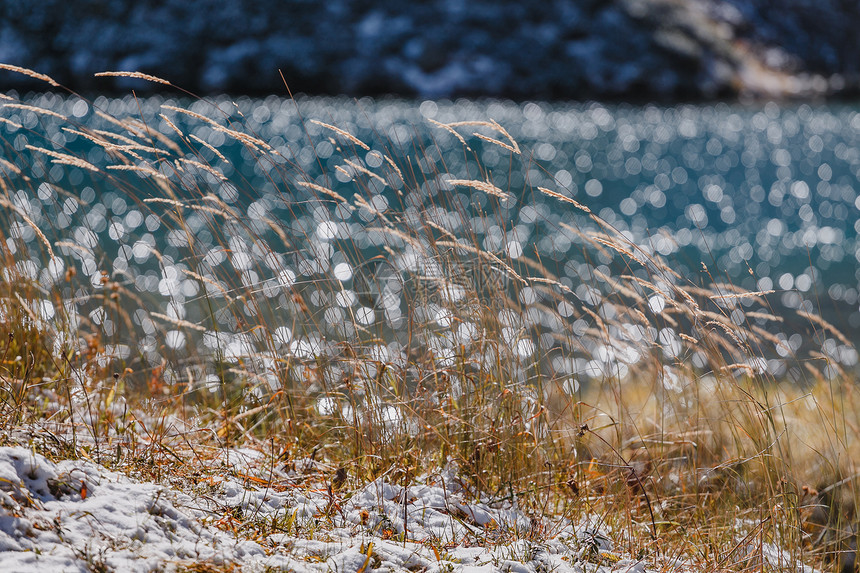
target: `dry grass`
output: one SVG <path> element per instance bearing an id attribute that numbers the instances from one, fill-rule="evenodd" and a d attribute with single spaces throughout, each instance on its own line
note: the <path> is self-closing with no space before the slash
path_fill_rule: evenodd
<path id="1" fill-rule="evenodd" d="M 54 243 L 13 199 L 10 189 L 36 190 L 43 180 L 14 158 L 3 176 L 1 324 L 7 334 L 0 347 L 0 442 L 26 442 L 57 457 L 84 456 L 148 480 L 176 476 L 192 481 L 227 447 L 255 447 L 287 465 L 309 458 L 323 461 L 343 488 L 355 488 L 383 474 L 401 483 L 453 461 L 476 495 L 517 500 L 535 514 L 596 515 L 622 535 L 631 553 L 689 558 L 696 568 L 710 571 L 781 570 L 762 560 L 762 546 L 774 542 L 794 559 L 827 564 L 854 527 L 860 410 L 854 378 L 825 355 L 790 357 L 789 376 L 775 377 L 760 367 L 778 341 L 766 326 L 774 317 L 764 292 L 746 293 L 731 285 L 696 286 L 676 274 L 670 262 L 644 252 L 600 217 L 556 190 L 540 189 L 545 195 L 581 208 L 601 231 L 578 229 L 585 257 L 605 264 L 581 280 L 593 299 L 586 303 L 539 261 L 488 250 L 465 226 L 454 233 L 431 214 L 435 208 L 457 211 L 441 192 L 410 214 L 406 204 L 377 207 L 375 187 L 399 177 L 405 195 L 433 177 L 415 170 L 411 154 L 388 141 L 367 143 L 334 125 L 313 121 L 357 148 L 386 150 L 381 166 L 369 169 L 354 155 L 336 167 L 351 175 L 352 198 L 282 160 L 267 142 L 195 111 L 165 104 L 164 109 L 198 121 L 246 145 L 248 161 L 278 165 L 271 175 L 287 203 L 297 188 L 309 194 L 305 201 L 328 211 L 343 203 L 351 212 L 364 212 L 379 236 L 373 257 L 346 236 L 333 241 L 352 265 L 352 295 L 380 300 L 396 286 L 406 304 L 403 320 L 364 320 L 353 304 L 343 311 L 343 326 L 333 329 L 313 300 L 344 295 L 344 282 L 330 270 L 278 283 L 265 282 L 284 275 L 283 259 L 308 260 L 313 236 L 294 237 L 286 221 L 262 217 L 253 221 L 216 196 L 216 183 L 228 177 L 191 151 L 181 127 L 164 116 L 176 138 L 167 143 L 149 127 L 115 118 L 108 163 L 97 166 L 67 153 L 32 147 L 59 165 L 84 167 L 105 182 L 124 187 L 137 208 L 188 240 L 184 274 L 199 287 L 194 306 L 183 313 L 145 312 L 160 337 L 184 335 L 191 342 L 173 351 L 162 344 L 158 362 L 139 355 L 111 359 L 110 347 L 138 345 L 135 309 L 148 308 L 123 272 L 106 270 L 101 281 L 77 274 L 81 261 L 102 257 L 99 247 L 70 238 Z M 203 227 L 227 253 L 243 245 L 258 258 L 241 267 L 257 278 L 207 263 L 194 235 Z M 484 218 L 506 228 L 497 204 L 511 193 L 467 174 L 446 183 L 490 196 Z M 476 133 L 517 157 L 528 154 L 494 121 L 440 125 L 458 137 L 478 173 L 484 170 L 457 127 L 487 125 L 508 139 L 508 144 Z M 558 364 L 576 358 L 590 360 L 589 369 L 612 363 L 599 377 L 573 374 Z M 27 260 L 66 260 L 52 279 L 27 271 Z M 128 171 L 148 176 L 146 198 L 114 176 Z M 325 349 L 285 345 L 275 325 L 289 326 L 294 340 L 325 341 Z M 241 353 L 218 341 L 230 331 L 243 346 Z M 92 317 L 109 315 L 117 326 L 111 334 Z M 532 311 L 550 318 L 551 329 L 526 319 Z M 636 357 L 626 362 L 593 361 L 608 354 Z M 21 239 L 21 222 L 35 231 L 38 241 Z M 39 314 L 43 299 L 57 311 L 49 320 Z M 803 315 L 814 326 L 835 330 L 816 315 Z M 835 508 L 828 515 L 815 508 L 823 499 Z M 557 342 L 550 353 L 540 343 L 546 335 Z M 0 66 L 38 78 L 35 72 Z M 151 160 L 136 152 L 151 149 Z M 403 352 L 392 356 L 393 341 Z"/>

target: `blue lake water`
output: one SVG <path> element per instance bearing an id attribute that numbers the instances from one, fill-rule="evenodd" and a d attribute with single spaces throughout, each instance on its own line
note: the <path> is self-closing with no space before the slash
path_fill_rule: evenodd
<path id="1" fill-rule="evenodd" d="M 57 250 L 57 262 L 31 256 L 29 273 L 50 282 L 71 266 L 97 290 L 108 276 L 119 280 L 177 328 L 165 333 L 140 313 L 132 321 L 141 341 L 129 353 L 157 354 L 155 348 L 182 349 L 187 340 L 180 321 L 200 325 L 205 318 L 188 303 L 220 289 L 189 274 L 186 260 L 197 256 L 207 268 L 230 267 L 239 285 L 277 301 L 277 291 L 324 273 L 347 285 L 347 300 L 315 291 L 309 304 L 322 325 L 336 323 L 348 313 L 369 325 L 384 320 L 392 329 L 404 328 L 412 311 L 379 270 L 377 285 L 360 285 L 359 266 L 378 267 L 381 257 L 396 258 L 374 227 L 385 212 L 427 218 L 453 236 L 468 235 L 479 247 L 508 261 L 537 260 L 585 306 L 594 291 L 582 278 L 608 264 L 586 250 L 573 228 L 586 234 L 601 227 L 584 211 L 540 192 L 544 187 L 584 205 L 643 252 L 663 257 L 687 284 L 731 283 L 753 291 L 767 291 L 768 308 L 817 311 L 852 341 L 860 339 L 858 303 L 860 244 L 860 111 L 852 105 L 690 105 L 669 107 L 586 104 L 372 100 L 333 98 L 189 101 L 164 98 L 83 100 L 44 94 L 22 102 L 58 115 L 31 110 L 11 100 L 0 111 L 0 130 L 10 202 L 41 228 Z M 175 202 L 198 201 L 212 209 L 230 208 L 261 235 L 274 232 L 260 221 L 277 221 L 295 249 L 286 259 L 259 272 L 251 260 L 268 261 L 267 254 L 238 231 L 223 239 L 200 208 L 184 215 L 183 224 L 149 211 L 170 211 L 164 189 L 141 168 L 166 166 Z M 833 335 L 813 340 L 815 330 L 790 321 L 774 329 L 792 352 L 809 343 L 824 350 L 845 366 L 855 367 L 858 356 Z M 293 318 L 269 326 L 292 352 L 309 357 L 341 330 L 313 334 Z M 243 320 L 223 314 L 220 332 L 205 331 L 209 346 L 253 343 L 240 336 Z M 29 224 L 12 216 L 10 246 L 21 240 L 37 248 L 41 240 Z M 350 210 L 337 201 L 322 201 L 310 183 L 347 197 L 363 195 L 367 206 Z M 79 310 L 114 336 L 120 324 L 93 306 Z M 487 181 L 509 197 L 504 199 L 467 186 L 447 184 L 450 179 Z M 495 120 L 507 133 L 486 125 L 459 124 L 446 130 L 436 124 Z M 100 173 L 46 151 L 77 156 L 99 169 Z M 520 345 L 511 338 L 522 357 L 550 339 Z M 396 354 L 407 344 L 379 346 L 384 357 Z M 535 295 L 522 288 L 519 298 L 526 306 Z M 126 147 L 111 151 L 92 137 Z M 589 373 L 601 371 L 584 358 Z M 553 305 L 565 318 L 564 302 Z M 514 140 L 523 153 L 511 153 Z M 295 310 L 295 300 L 280 305 Z"/>

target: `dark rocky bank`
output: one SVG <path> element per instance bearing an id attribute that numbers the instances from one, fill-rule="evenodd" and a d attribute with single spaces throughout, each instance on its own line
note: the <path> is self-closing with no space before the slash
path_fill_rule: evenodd
<path id="1" fill-rule="evenodd" d="M 750 95 L 765 97 L 805 97 L 857 92 L 860 74 L 860 4 L 853 0 L 432 0 L 417 2 L 354 0 L 51 0 L 0 0 L 0 62 L 26 67 L 50 75 L 73 90 L 103 93 L 164 88 L 129 79 L 92 77 L 98 71 L 133 70 L 157 75 L 195 93 L 287 93 L 277 70 L 281 70 L 293 91 L 363 95 L 393 94 L 426 97 L 492 96 L 519 99 L 583 99 L 678 100 Z M 0 71 L 0 89 L 46 89 L 28 77 Z"/>

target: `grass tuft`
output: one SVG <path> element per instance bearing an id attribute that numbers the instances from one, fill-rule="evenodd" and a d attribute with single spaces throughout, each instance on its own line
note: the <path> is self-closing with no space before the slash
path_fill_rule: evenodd
<path id="1" fill-rule="evenodd" d="M 580 216 L 550 225 L 577 242 L 582 272 L 576 283 L 559 278 L 558 269 L 516 238 L 510 208 L 533 190 L 498 186 L 475 150 L 488 143 L 511 162 L 529 162 L 529 152 L 496 122 L 433 123 L 458 141 L 465 163 L 450 174 L 438 149 L 404 148 L 380 134 L 371 142 L 315 118 L 305 124 L 306 150 L 322 173 L 311 173 L 293 156 L 253 133 L 237 115 L 204 101 L 162 105 L 157 125 L 142 117 L 111 117 L 106 130 L 91 129 L 53 111 L 13 102 L 7 108 L 52 117 L 105 153 L 89 154 L 76 148 L 52 149 L 49 134 L 29 127 L 30 146 L 16 147 L 3 131 L 0 209 L 0 443 L 25 443 L 52 457 L 84 457 L 144 479 L 203 482 L 226 450 L 248 447 L 264 453 L 273 466 L 311 475 L 328 489 L 334 513 L 337 498 L 380 477 L 404 486 L 429 473 L 454 468 L 470 495 L 494 503 L 513 503 L 535 516 L 532 529 L 499 531 L 498 539 L 548 537 L 541 515 L 598 520 L 620 535 L 629 554 L 687 559 L 697 568 L 711 571 L 782 570 L 763 557 L 765 545 L 783 548 L 792 560 L 819 565 L 849 559 L 841 553 L 854 543 L 860 406 L 854 377 L 827 354 L 790 355 L 782 375 L 767 369 L 783 341 L 768 326 L 783 320 L 769 304 L 770 291 L 749 292 L 708 273 L 703 284 L 677 273 L 671 262 L 647 250 L 561 189 L 538 189 L 561 209 L 576 207 Z M 146 223 L 115 229 L 116 245 L 100 244 L 96 228 L 121 219 L 97 214 L 57 170 L 115 194 Z M 247 538 L 263 539 L 266 530 L 298 531 L 294 516 L 262 523 L 226 513 L 220 524 Z M 241 166 L 199 135 L 206 131 L 242 145 Z M 798 319 L 849 344 L 831 324 L 804 310 Z M 267 173 L 268 196 L 244 183 L 245 168 Z M 230 565 L 197 563 L 183 571 L 232 570 Z M 322 159 L 311 144 L 322 140 L 336 150 Z M 506 141 L 457 129 L 488 129 Z M 499 229 L 496 245 L 478 227 Z M 276 481 L 247 475 L 248 481 L 272 487 Z M 3 65 L 0 69 L 41 77 L 38 73 Z M 140 73 L 102 73 L 161 81 Z"/>

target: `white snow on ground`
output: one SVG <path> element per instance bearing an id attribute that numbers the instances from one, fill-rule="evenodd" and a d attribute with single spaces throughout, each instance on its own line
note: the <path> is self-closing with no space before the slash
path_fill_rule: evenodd
<path id="1" fill-rule="evenodd" d="M 0 448 L 0 570 L 20 572 L 89 572 L 102 564 L 112 571 L 151 571 L 164 564 L 201 561 L 220 563 L 226 560 L 264 562 L 267 556 L 259 545 L 246 541 L 239 541 L 216 528 L 203 526 L 196 511 L 187 509 L 194 504 L 189 497 L 149 483 L 135 483 L 122 476 L 85 461 L 66 461 L 55 464 L 23 448 Z"/>
<path id="2" fill-rule="evenodd" d="M 687 571 L 682 563 L 636 561 L 613 551 L 611 536 L 598 522 L 574 524 L 565 519 L 542 518 L 539 532 L 530 518 L 507 503 L 493 504 L 471 502 L 453 469 L 416 481 L 423 482 L 405 488 L 380 478 L 344 499 L 324 486 L 314 488 L 292 470 L 286 474 L 270 467 L 267 480 L 262 455 L 252 450 L 232 450 L 221 455 L 222 472 L 207 471 L 187 493 L 151 483 L 138 483 L 86 460 L 52 462 L 26 448 L 0 448 L 0 570 L 27 573 L 110 571 L 170 571 L 202 562 L 214 565 L 236 563 L 245 571 L 399 571 L 530 572 L 547 571 L 589 573 Z M 258 532 L 255 542 L 242 538 L 242 532 Z M 260 536 L 261 524 L 270 524 L 272 533 Z"/>

